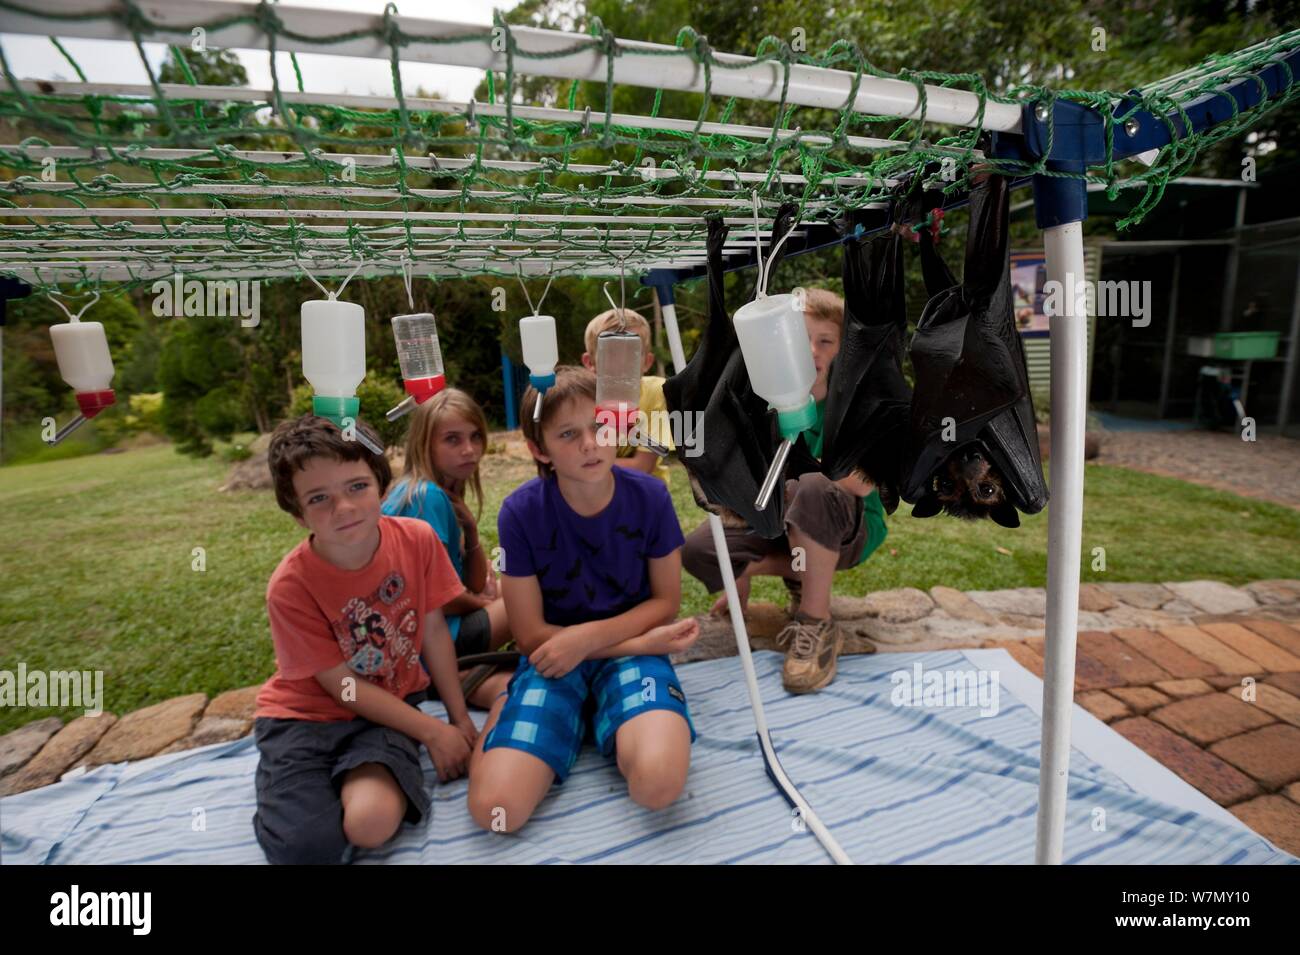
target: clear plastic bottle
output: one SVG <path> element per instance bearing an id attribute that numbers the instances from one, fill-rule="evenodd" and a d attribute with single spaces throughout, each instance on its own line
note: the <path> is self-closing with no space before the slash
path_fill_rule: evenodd
<path id="1" fill-rule="evenodd" d="M 616 429 L 620 444 L 625 443 L 628 430 L 638 413 L 641 381 L 643 345 L 641 337 L 628 331 L 603 332 L 597 339 L 596 368 L 597 375 L 596 394 L 597 422 Z"/>
<path id="2" fill-rule="evenodd" d="M 446 383 L 434 313 L 426 312 L 394 316 L 391 320 L 401 372 L 408 397 L 387 413 L 388 420 L 395 420 L 441 391 Z"/>
<path id="3" fill-rule="evenodd" d="M 555 319 L 551 316 L 534 314 L 521 319 L 519 325 L 524 364 L 529 368 L 529 383 L 538 391 L 538 398 L 533 413 L 535 421 L 539 422 L 544 392 L 555 384 L 555 367 L 558 361 L 558 350 Z"/>

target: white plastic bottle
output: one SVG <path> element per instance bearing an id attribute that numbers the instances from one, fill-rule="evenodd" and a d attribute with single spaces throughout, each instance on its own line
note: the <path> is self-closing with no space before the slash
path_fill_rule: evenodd
<path id="1" fill-rule="evenodd" d="M 331 298 L 324 300 L 308 300 L 301 305 L 302 343 L 302 360 L 304 376 L 314 386 L 313 414 L 327 418 L 346 431 L 348 418 L 354 424 L 360 413 L 360 403 L 355 390 L 365 377 L 365 344 L 364 309 L 359 305 Z M 384 448 L 374 446 L 358 428 L 351 433 L 373 453 L 380 454 Z"/>
<path id="2" fill-rule="evenodd" d="M 114 370 L 103 325 L 99 322 L 84 322 L 74 319 L 69 322 L 51 325 L 50 333 L 61 377 L 74 390 L 80 413 L 57 432 L 51 441 L 51 445 L 59 443 L 84 422 L 115 403 L 115 394 L 111 386 Z"/>
<path id="3" fill-rule="evenodd" d="M 524 363 L 529 371 L 529 382 L 539 394 L 533 413 L 533 421 L 540 421 L 542 401 L 546 390 L 553 386 L 556 380 L 554 370 L 558 360 L 558 349 L 555 318 L 551 316 L 533 314 L 520 320 L 519 329 Z"/>
<path id="4" fill-rule="evenodd" d="M 764 480 L 755 503 L 759 511 L 765 508 L 782 472 L 791 447 L 800 434 L 817 424 L 816 402 L 810 393 L 816 379 L 816 370 L 802 310 L 795 307 L 799 303 L 792 294 L 765 296 L 760 293 L 759 297 L 737 310 L 733 322 L 753 391 L 777 411 L 778 424 L 783 440 Z"/>
<path id="5" fill-rule="evenodd" d="M 778 411 L 778 424 L 783 437 L 792 440 L 816 423 L 816 406 L 810 392 L 817 377 L 803 312 L 795 307 L 795 297 L 788 293 L 755 299 L 736 311 L 733 321 L 753 391 Z"/>

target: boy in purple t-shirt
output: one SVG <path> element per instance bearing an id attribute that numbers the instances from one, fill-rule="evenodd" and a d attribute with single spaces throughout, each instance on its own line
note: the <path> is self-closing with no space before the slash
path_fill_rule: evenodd
<path id="1" fill-rule="evenodd" d="M 501 589 L 518 647 L 525 655 L 505 694 L 494 703 L 471 761 L 469 806 L 476 823 L 493 831 L 518 831 L 556 780 L 564 782 L 587 735 L 606 756 L 615 753 L 633 800 L 650 809 L 663 809 L 676 799 L 684 787 L 694 735 L 684 694 L 667 655 L 688 648 L 700 634 L 695 619 L 675 621 L 680 605 L 682 535 L 667 487 L 656 477 L 613 465 L 617 436 L 596 424 L 595 376 L 581 368 L 561 367 L 546 394 L 539 423 L 524 415 L 523 431 L 540 473 L 506 498 L 499 515 L 499 541 L 504 553 Z M 537 394 L 530 387 L 520 406 L 532 410 Z"/>

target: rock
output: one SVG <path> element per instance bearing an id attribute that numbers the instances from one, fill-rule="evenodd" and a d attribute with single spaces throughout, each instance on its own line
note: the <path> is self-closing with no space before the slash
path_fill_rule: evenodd
<path id="1" fill-rule="evenodd" d="M 1244 586 L 1259 604 L 1263 605 L 1286 604 L 1300 602 L 1300 581 L 1284 579 L 1274 579 L 1253 582 Z"/>
<path id="2" fill-rule="evenodd" d="M 1000 622 L 1008 626 L 1020 629 L 1028 630 L 1039 629 L 1044 626 L 1044 618 L 1013 613 L 1004 613 L 999 616 Z"/>
<path id="3" fill-rule="evenodd" d="M 4 776 L 20 768 L 39 752 L 49 739 L 62 729 L 64 723 L 57 717 L 49 717 L 28 723 L 0 737 L 0 776 Z"/>
<path id="4" fill-rule="evenodd" d="M 746 628 L 752 643 L 756 640 L 773 640 L 776 636 L 789 622 L 790 618 L 785 614 L 784 609 L 765 602 L 751 602 L 745 615 Z M 730 628 L 729 615 L 726 619 Z"/>
<path id="5" fill-rule="evenodd" d="M 868 617 L 855 622 L 850 626 L 844 626 L 846 636 L 852 633 L 865 638 L 875 644 L 883 646 L 901 646 L 915 643 L 927 637 L 928 633 L 925 627 L 914 622 L 904 623 L 894 623 L 878 618 Z"/>
<path id="6" fill-rule="evenodd" d="M 205 715 L 199 722 L 190 736 L 175 742 L 160 750 L 158 755 L 183 751 L 222 742 L 233 741 L 244 737 L 252 730 L 253 722 L 251 718 L 237 718 L 215 717 Z"/>
<path id="7" fill-rule="evenodd" d="M 258 436 L 248 447 L 250 453 L 249 457 L 233 465 L 224 484 L 217 489 L 222 492 L 236 490 L 259 490 L 270 489 L 273 484 L 268 464 L 268 452 L 271 435 L 267 433 Z"/>
<path id="8" fill-rule="evenodd" d="M 930 635 L 947 643 L 973 647 L 988 640 L 988 625 L 978 621 L 956 617 L 942 610 L 936 610 L 920 621 Z M 990 617 L 993 622 L 997 621 Z"/>
<path id="9" fill-rule="evenodd" d="M 830 608 L 832 617 L 837 620 L 842 621 L 856 620 L 868 615 L 871 609 L 867 601 L 868 597 L 844 596 L 832 596 L 831 598 Z"/>
<path id="10" fill-rule="evenodd" d="M 252 719 L 256 706 L 256 697 L 263 684 L 257 684 L 243 688 L 224 692 L 214 698 L 203 713 L 203 718 Z"/>
<path id="11" fill-rule="evenodd" d="M 998 620 L 995 615 L 986 610 L 964 593 L 956 589 L 944 586 L 934 586 L 929 593 L 934 603 L 943 611 L 955 618 L 988 625 L 996 624 Z"/>
<path id="12" fill-rule="evenodd" d="M 1099 630 L 1106 629 L 1110 624 L 1109 618 L 1105 614 L 1081 610 L 1077 613 L 1077 630 Z"/>
<path id="13" fill-rule="evenodd" d="M 1043 618 L 1046 612 L 1046 596 L 1043 588 L 1016 588 L 1016 589 L 993 591 L 971 591 L 966 595 L 986 610 L 997 615 L 1012 614 Z"/>
<path id="14" fill-rule="evenodd" d="M 1200 612 L 1196 607 L 1187 601 L 1180 598 L 1175 598 L 1167 603 L 1161 608 L 1161 612 L 1166 614 L 1173 615 L 1180 619 L 1186 619 Z"/>
<path id="15" fill-rule="evenodd" d="M 7 795 L 39 788 L 57 782 L 65 771 L 89 752 L 116 721 L 116 716 L 106 712 L 98 716 L 81 716 L 66 725 L 20 770 L 0 781 L 0 795 Z"/>
<path id="16" fill-rule="evenodd" d="M 1097 626 L 1096 629 L 1135 628 L 1144 629 L 1155 629 L 1180 624 L 1183 618 L 1166 613 L 1161 610 L 1148 610 L 1120 603 L 1102 615 L 1106 622 L 1104 626 Z"/>
<path id="17" fill-rule="evenodd" d="M 1079 610 L 1100 613 L 1109 610 L 1117 606 L 1118 602 L 1115 597 L 1095 583 L 1081 583 L 1079 593 Z"/>
<path id="18" fill-rule="evenodd" d="M 1173 593 L 1161 585 L 1142 583 L 1104 583 L 1099 585 L 1102 589 L 1118 599 L 1122 603 L 1137 608 L 1149 610 L 1157 610 L 1174 598 Z"/>
<path id="19" fill-rule="evenodd" d="M 1198 581 L 1166 583 L 1165 586 L 1177 596 L 1205 613 L 1218 614 L 1256 610 L 1258 605 L 1250 593 L 1217 581 L 1202 580 Z"/>
<path id="20" fill-rule="evenodd" d="M 926 592 L 914 588 L 901 588 L 897 589 L 875 592 L 864 598 L 867 614 L 888 623 L 904 623 L 914 621 L 926 616 L 934 609 L 934 603 Z"/>
<path id="21" fill-rule="evenodd" d="M 146 758 L 155 754 L 172 743 L 189 736 L 208 701 L 206 694 L 197 693 L 176 698 L 127 714 L 114 724 L 84 760 L 87 766 Z"/>

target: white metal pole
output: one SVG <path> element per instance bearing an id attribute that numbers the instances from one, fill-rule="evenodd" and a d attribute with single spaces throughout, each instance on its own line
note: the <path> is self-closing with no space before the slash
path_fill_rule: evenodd
<path id="1" fill-rule="evenodd" d="M 1045 661 L 1040 773 L 1035 860 L 1038 864 L 1061 864 L 1069 764 L 1078 613 L 1084 476 L 1083 458 L 1086 411 L 1086 329 L 1085 270 L 1081 222 L 1075 221 L 1043 230 L 1048 278 L 1063 288 L 1063 314 L 1050 316 L 1051 419 L 1050 432 L 1050 487 Z"/>
<path id="2" fill-rule="evenodd" d="M 753 664 L 746 624 L 743 616 L 722 522 L 717 515 L 709 513 L 708 518 L 728 603 L 728 608 L 757 731 L 765 762 L 779 786 L 797 808 L 803 821 L 834 860 L 840 864 L 853 864 L 851 859 L 835 839 L 783 770 L 770 739 L 755 669 Z M 673 302 L 664 304 L 661 299 L 661 308 L 675 372 L 680 373 L 686 364 Z"/>

